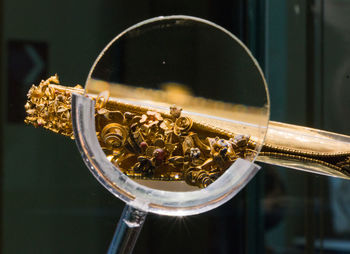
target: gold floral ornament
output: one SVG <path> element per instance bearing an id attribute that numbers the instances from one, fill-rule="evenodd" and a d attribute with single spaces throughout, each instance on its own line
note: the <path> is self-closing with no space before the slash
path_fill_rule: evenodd
<path id="1" fill-rule="evenodd" d="M 71 93 L 68 91 L 60 91 L 49 85 L 55 84 L 59 84 L 58 76 L 56 74 L 45 81 L 43 79 L 38 86 L 32 85 L 28 93 L 28 100 L 25 106 L 27 116 L 25 119 L 25 123 L 32 124 L 36 127 L 42 127 L 63 135 L 73 138 L 73 134 L 71 118 Z M 79 84 L 74 88 L 80 89 L 82 88 Z"/>
<path id="2" fill-rule="evenodd" d="M 109 94 L 106 90 L 98 96 L 88 95 L 91 99 L 95 100 L 96 110 L 96 134 L 104 151 L 110 161 L 118 166 L 123 172 L 131 177 L 153 180 L 185 181 L 189 184 L 201 187 L 206 187 L 225 172 L 228 167 L 239 157 L 251 159 L 256 155 L 256 137 L 252 137 L 234 134 L 230 131 L 201 121 L 195 121 L 186 115 L 182 115 L 182 109 L 175 105 L 171 106 L 169 112 L 161 112 L 151 111 L 146 107 L 122 102 L 114 98 L 109 98 Z M 350 179 L 350 152 L 347 143 L 328 137 L 322 136 L 323 143 L 318 142 L 323 131 L 303 127 L 275 122 L 269 122 L 270 128 L 268 129 L 267 136 L 256 161 L 271 163 L 289 167 L 307 169 L 312 172 L 341 177 Z M 71 119 L 71 93 L 85 94 L 81 86 L 72 87 L 60 86 L 57 74 L 37 86 L 33 85 L 28 92 L 28 100 L 25 106 L 27 114 L 25 122 L 36 127 L 40 126 L 60 134 L 73 138 Z M 211 100 L 205 100 L 201 98 L 191 97 L 191 104 L 205 103 L 205 107 L 213 107 L 230 111 L 235 111 L 239 105 L 218 104 Z M 164 94 L 157 90 L 142 89 L 142 94 L 146 93 L 150 96 L 162 99 Z M 308 139 L 302 141 L 296 138 L 300 135 Z M 130 93 L 135 93 L 134 88 L 128 88 Z M 296 135 L 286 135 L 292 131 Z M 120 88 L 125 90 L 124 86 L 120 84 Z M 276 132 L 268 130 L 279 130 Z"/>
<path id="3" fill-rule="evenodd" d="M 249 137 L 237 135 L 232 138 L 200 128 L 198 124 L 194 124 L 191 118 L 182 114 L 182 109 L 175 105 L 171 106 L 168 113 L 162 113 L 150 110 L 110 102 L 109 92 L 105 91 L 92 98 L 95 102 L 96 134 L 100 144 L 108 159 L 127 175 L 133 178 L 168 181 L 185 181 L 187 184 L 205 188 L 223 174 L 238 157 L 245 158 L 253 153 L 254 142 L 251 142 Z M 71 118 L 71 92 L 83 93 L 82 87 L 78 85 L 70 90 L 58 85 L 59 81 L 57 75 L 41 82 L 37 87 L 33 85 L 28 94 L 28 101 L 25 108 L 28 115 L 24 122 L 32 124 L 36 127 L 40 126 L 73 138 L 73 134 Z"/>
<path id="4" fill-rule="evenodd" d="M 203 132 L 194 128 L 192 118 L 181 115 L 182 108 L 172 106 L 168 115 L 153 111 L 148 111 L 144 113 L 134 112 L 124 112 L 105 109 L 101 113 L 101 109 L 97 109 L 97 133 L 101 144 L 109 160 L 113 163 L 127 175 L 134 178 L 157 180 L 169 180 L 173 181 L 184 180 L 187 184 L 205 188 L 223 174 L 238 157 L 244 157 L 248 155 L 247 151 L 252 144 L 246 136 L 237 136 L 228 140 L 221 137 L 207 137 Z"/>

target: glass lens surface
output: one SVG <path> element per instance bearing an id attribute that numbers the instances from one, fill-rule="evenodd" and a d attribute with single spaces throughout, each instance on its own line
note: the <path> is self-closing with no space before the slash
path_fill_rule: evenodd
<path id="1" fill-rule="evenodd" d="M 224 29 L 204 20 L 182 16 L 156 18 L 139 24 L 119 35 L 105 48 L 94 64 L 86 83 L 86 94 L 96 99 L 96 129 L 99 142 L 107 157 L 118 169 L 138 183 L 156 189 L 172 191 L 191 191 L 207 187 L 222 175 L 239 157 L 253 162 L 259 151 L 264 139 L 269 118 L 269 104 L 265 80 L 258 65 L 245 46 L 235 37 Z"/>

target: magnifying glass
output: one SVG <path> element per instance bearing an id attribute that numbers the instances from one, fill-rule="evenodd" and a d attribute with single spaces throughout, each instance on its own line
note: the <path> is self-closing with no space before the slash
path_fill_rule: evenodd
<path id="1" fill-rule="evenodd" d="M 99 55 L 90 72 L 84 90 L 81 86 L 71 87 L 60 86 L 56 75 L 29 89 L 25 122 L 74 138 L 87 166 L 100 183 L 117 197 L 125 202 L 126 206 L 109 249 L 108 253 L 126 253 L 131 252 L 146 216 L 148 212 L 172 216 L 185 216 L 208 211 L 226 202 L 244 187 L 260 168 L 253 161 L 262 162 L 314 173 L 350 179 L 350 137 L 343 135 L 305 127 L 269 121 L 269 100 L 266 83 L 260 67 L 244 44 L 224 28 L 205 20 L 187 16 L 170 16 L 151 19 L 132 26 L 113 39 Z"/>
<path id="2" fill-rule="evenodd" d="M 74 134 L 79 149 L 87 166 L 100 183 L 117 197 L 125 202 L 126 206 L 110 247 L 109 253 L 131 253 L 145 217 L 148 212 L 164 215 L 183 216 L 201 213 L 212 209 L 224 203 L 234 196 L 255 175 L 259 168 L 254 161 L 263 144 L 269 120 L 269 100 L 266 83 L 260 67 L 244 44 L 231 33 L 218 25 L 202 19 L 186 16 L 170 16 L 151 19 L 132 26 L 113 39 L 100 54 L 92 67 L 85 86 L 85 96 L 76 94 L 72 98 L 72 114 Z"/>

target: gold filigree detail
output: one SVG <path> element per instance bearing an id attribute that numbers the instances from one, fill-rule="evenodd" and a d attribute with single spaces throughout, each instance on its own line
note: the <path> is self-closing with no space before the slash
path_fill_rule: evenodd
<path id="1" fill-rule="evenodd" d="M 34 125 L 36 127 L 42 127 L 63 135 L 73 138 L 73 134 L 71 118 L 71 91 L 63 89 L 56 89 L 50 85 L 59 85 L 59 80 L 57 74 L 46 80 L 42 80 L 38 86 L 32 85 L 27 95 L 28 99 L 27 103 L 25 104 L 25 108 L 27 115 L 24 121 L 25 123 Z M 78 90 L 83 88 L 78 84 L 75 88 Z"/>
<path id="2" fill-rule="evenodd" d="M 182 109 L 174 105 L 170 107 L 167 114 L 154 111 L 146 111 L 140 110 L 136 107 L 130 107 L 128 111 L 115 110 L 109 107 L 109 92 L 104 92 L 93 98 L 95 102 L 96 132 L 99 141 L 108 159 L 129 176 L 135 178 L 179 181 L 183 180 L 189 184 L 204 188 L 214 181 L 239 157 L 245 158 L 247 153 L 243 152 L 248 149 L 249 137 L 239 136 L 229 139 L 212 132 L 208 138 L 208 130 L 204 131 L 194 124 L 192 118 L 181 115 Z M 59 82 L 57 74 L 37 86 L 33 85 L 28 94 L 28 101 L 25 107 L 28 115 L 24 122 L 32 124 L 36 127 L 40 126 L 50 130 L 73 138 L 71 118 L 71 91 L 82 93 L 81 87 L 77 86 L 70 90 L 58 86 Z"/>
<path id="3" fill-rule="evenodd" d="M 150 111 L 145 107 L 119 102 L 110 98 L 108 92 L 103 92 L 96 97 L 90 96 L 96 103 L 96 133 L 100 143 L 109 160 L 120 168 L 123 172 L 131 177 L 145 179 L 177 181 L 182 180 L 189 184 L 203 188 L 207 186 L 224 173 L 227 168 L 238 158 L 253 158 L 256 153 L 256 143 L 249 137 L 235 134 L 208 124 L 194 121 L 189 117 L 182 114 L 182 109 L 174 105 L 169 108 L 169 112 L 160 112 Z M 57 133 L 73 138 L 71 118 L 71 96 L 72 92 L 83 94 L 84 91 L 81 86 L 71 87 L 60 86 L 57 74 L 37 86 L 33 85 L 28 92 L 28 100 L 25 106 L 27 116 L 24 121 L 37 127 L 43 127 Z M 268 143 L 264 144 L 257 160 L 266 161 L 264 158 L 298 162 L 314 164 L 320 167 L 325 167 L 328 174 L 349 178 L 350 173 L 350 153 L 348 149 L 332 152 L 320 152 L 308 149 L 292 148 L 293 144 L 288 145 L 273 144 L 276 138 L 268 133 Z M 271 122 L 271 125 L 288 129 L 294 126 Z M 297 127 L 307 132 L 303 127 Z M 279 140 L 283 137 L 278 136 Z"/>
<path id="4" fill-rule="evenodd" d="M 207 137 L 205 133 L 199 129 L 194 128 L 192 118 L 185 116 L 181 116 L 181 109 L 175 106 L 171 106 L 168 115 L 153 111 L 147 111 L 146 113 L 113 111 L 105 108 L 101 114 L 101 109 L 97 109 L 97 130 L 100 143 L 109 159 L 113 163 L 127 175 L 134 178 L 166 180 L 185 180 L 187 184 L 204 188 L 221 176 L 230 165 L 239 157 L 245 158 L 249 153 L 249 141 L 249 137 L 238 135 L 230 139 L 225 139 L 212 132 L 212 137 Z"/>

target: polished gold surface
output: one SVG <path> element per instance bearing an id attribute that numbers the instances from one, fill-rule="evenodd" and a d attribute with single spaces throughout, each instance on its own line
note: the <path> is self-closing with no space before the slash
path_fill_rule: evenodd
<path id="1" fill-rule="evenodd" d="M 143 179 L 181 181 L 200 187 L 205 187 L 218 177 L 239 157 L 251 159 L 255 156 L 258 137 L 241 135 L 242 131 L 239 126 L 234 129 L 223 126 L 216 126 L 182 114 L 182 109 L 173 105 L 162 110 L 156 111 L 129 101 L 118 100 L 109 96 L 109 92 L 103 92 L 98 95 L 88 94 L 96 103 L 96 128 L 98 139 L 109 160 L 116 165 L 126 174 L 134 178 Z M 274 122 L 270 122 L 265 142 L 257 159 L 259 161 L 317 173 L 345 178 L 350 178 L 350 156 L 349 137 L 304 127 Z M 28 101 L 25 107 L 28 115 L 25 120 L 26 123 L 46 128 L 57 133 L 73 138 L 72 126 L 70 117 L 71 111 L 70 97 L 72 92 L 81 94 L 85 92 L 80 85 L 72 88 L 60 86 L 56 75 L 30 89 L 28 95 Z M 250 111 L 240 115 L 236 113 L 237 106 L 208 100 L 196 99 L 188 94 L 183 94 L 182 100 L 188 100 L 188 106 L 193 100 L 197 106 L 199 100 L 202 109 L 227 111 L 238 117 L 251 119 L 258 114 Z M 138 92 L 135 88 L 134 93 L 142 94 L 149 99 L 153 96 L 165 96 L 165 93 L 144 89 Z M 127 87 L 120 86 L 119 92 L 124 91 L 124 96 L 132 91 Z M 248 133 L 259 134 L 259 130 L 253 130 Z M 171 102 L 171 97 L 165 99 Z"/>
<path id="2" fill-rule="evenodd" d="M 270 122 L 266 138 L 262 149 L 258 156 L 258 160 L 264 162 L 302 170 L 327 175 L 340 177 L 350 179 L 350 137 L 343 135 L 324 131 L 300 126 L 276 122 Z"/>

